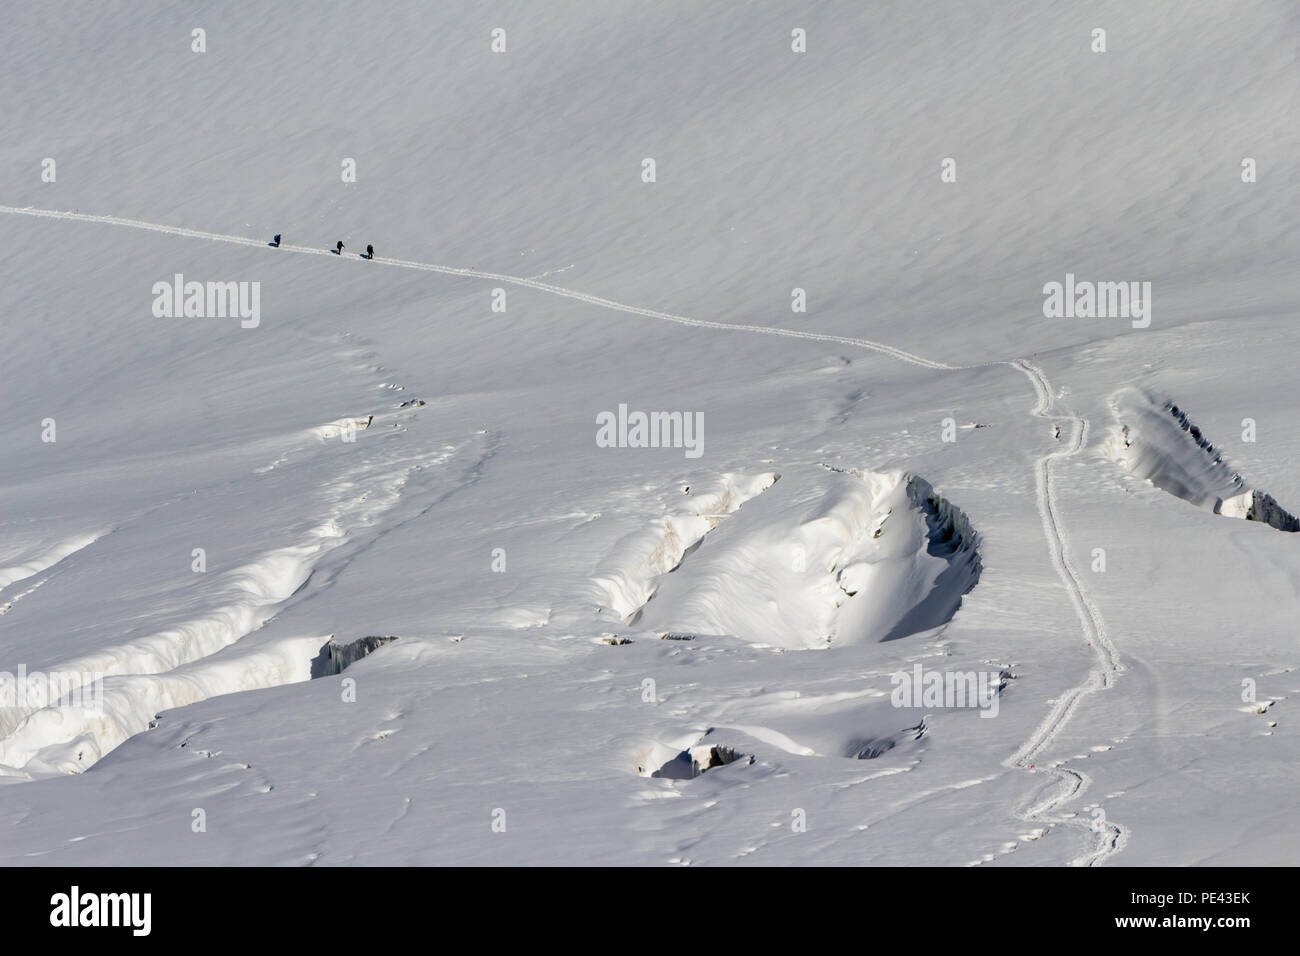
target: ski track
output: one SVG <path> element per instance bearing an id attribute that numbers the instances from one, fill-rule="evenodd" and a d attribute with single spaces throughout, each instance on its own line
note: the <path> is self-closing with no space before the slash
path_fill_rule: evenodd
<path id="1" fill-rule="evenodd" d="M 1118 653 L 1107 632 L 1099 610 L 1085 592 L 1068 555 L 1068 538 L 1061 524 L 1051 468 L 1052 462 L 1078 454 L 1086 446 L 1088 420 L 1072 414 L 1073 434 L 1069 446 L 1049 453 L 1037 461 L 1035 470 L 1037 506 L 1054 565 L 1065 586 L 1099 664 L 1083 682 L 1058 697 L 1048 715 L 1004 765 L 1020 769 L 1038 768 L 1033 762 L 1066 726 L 1081 700 L 1095 691 L 1107 689 L 1124 669 Z M 1018 811 L 1026 822 L 1038 822 L 1048 818 L 1062 823 L 1071 817 L 1051 816 L 1063 805 L 1084 793 L 1092 779 L 1082 772 L 1053 766 L 1042 769 L 1056 778 L 1053 794 Z M 1071 862 L 1075 865 L 1095 865 L 1122 850 L 1128 839 L 1128 829 L 1107 819 L 1100 830 L 1098 844 L 1089 852 Z M 1041 370 L 1025 360 L 1008 363 L 1025 373 L 1033 384 L 1038 401 L 1031 413 L 1036 417 L 1050 419 L 1054 402 L 1048 380 Z"/>
<path id="2" fill-rule="evenodd" d="M 1067 554 L 1068 538 L 1060 522 L 1051 466 L 1054 461 L 1076 455 L 1086 446 L 1088 419 L 1070 413 L 1074 436 L 1068 446 L 1048 453 L 1036 461 L 1035 476 L 1037 505 L 1054 566 L 1069 596 L 1099 664 L 1086 679 L 1057 698 L 1050 712 L 1004 765 L 1010 768 L 1051 774 L 1055 779 L 1051 794 L 1022 803 L 1015 813 L 1026 822 L 1050 821 L 1083 825 L 1076 817 L 1057 815 L 1061 807 L 1084 793 L 1092 781 L 1085 773 L 1058 766 L 1038 768 L 1034 761 L 1060 734 L 1085 696 L 1109 688 L 1124 669 L 1098 609 L 1084 590 Z M 691 327 L 769 335 L 835 344 L 870 350 L 925 369 L 951 371 L 1006 365 L 1027 376 L 1037 399 L 1031 413 L 1036 418 L 1051 419 L 1055 404 L 1047 376 L 1026 360 L 1006 360 L 962 366 L 938 362 L 886 344 L 867 339 L 775 327 L 718 322 L 639 307 L 525 277 L 383 257 L 367 260 L 349 256 L 340 259 L 372 266 L 376 264 L 492 281 L 529 288 L 603 308 Z M 267 240 L 220 234 L 118 217 L 0 205 L 0 213 L 119 226 L 191 238 L 268 248 Z M 1107 819 L 1093 849 L 1072 861 L 1072 865 L 1096 866 L 1123 849 L 1128 839 L 1128 829 Z M 275 251 L 317 255 L 336 255 L 332 249 L 282 244 Z"/>
<path id="3" fill-rule="evenodd" d="M 579 301 L 599 307 L 673 322 L 694 327 L 768 334 L 840 344 L 873 350 L 924 368 L 950 370 L 959 368 L 933 361 L 884 344 L 862 339 L 796 330 L 708 321 L 629 305 L 528 278 L 383 257 L 368 260 L 347 256 L 339 258 L 349 262 L 386 265 L 463 277 L 486 279 L 530 288 Z M 0 205 L 2 213 L 122 226 L 180 236 L 265 248 L 270 248 L 266 240 L 212 233 L 116 217 L 15 207 Z M 281 244 L 276 251 L 318 255 L 336 255 L 332 249 Z"/>

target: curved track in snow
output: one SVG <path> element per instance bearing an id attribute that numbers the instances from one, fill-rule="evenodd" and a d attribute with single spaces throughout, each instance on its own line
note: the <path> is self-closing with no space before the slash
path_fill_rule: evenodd
<path id="1" fill-rule="evenodd" d="M 1058 766 L 1038 768 L 1034 761 L 1056 739 L 1086 695 L 1108 688 L 1124 669 L 1098 610 L 1084 590 L 1068 556 L 1068 538 L 1060 522 L 1052 475 L 1052 462 L 1078 454 L 1086 446 L 1088 419 L 1069 413 L 1073 434 L 1068 444 L 1037 459 L 1035 469 L 1037 506 L 1054 565 L 1099 662 L 1084 681 L 1059 696 L 1046 717 L 1004 765 L 1016 769 L 1049 773 L 1055 778 L 1049 793 L 1032 798 L 1016 810 L 1021 819 L 1089 825 L 1076 817 L 1056 816 L 1061 807 L 1083 793 L 1091 782 L 1086 774 Z M 1030 414 L 1045 420 L 1052 419 L 1055 403 L 1049 381 L 1041 369 L 1021 359 L 962 366 L 938 362 L 886 344 L 867 339 L 764 326 L 709 321 L 630 305 L 525 277 L 383 257 L 368 260 L 347 256 L 340 261 L 383 265 L 486 280 L 529 288 L 607 309 L 693 327 L 810 340 L 870 350 L 925 369 L 952 371 L 1005 364 L 1029 378 L 1037 400 Z M 267 249 L 267 240 L 201 231 L 111 216 L 16 207 L 0 204 L 0 213 L 116 226 Z M 1095 847 L 1072 862 L 1077 865 L 1097 865 L 1125 848 L 1129 830 L 1111 821 L 1102 821 Z M 334 255 L 331 249 L 281 244 L 276 251 L 302 254 Z"/>
<path id="2" fill-rule="evenodd" d="M 1078 454 L 1086 445 L 1088 420 L 1072 414 L 1072 435 L 1069 444 L 1040 458 L 1035 465 L 1037 507 L 1055 567 L 1066 588 L 1099 664 L 1084 681 L 1058 697 L 1047 716 L 1005 765 L 1022 769 L 1037 769 L 1035 760 L 1067 724 L 1081 700 L 1091 693 L 1108 688 L 1124 668 L 1106 630 L 1102 616 L 1081 585 L 1068 554 L 1068 538 L 1061 523 L 1051 470 L 1052 462 Z M 1051 766 L 1041 769 L 1056 778 L 1050 793 L 1021 807 L 1019 812 L 1028 823 L 1049 820 L 1064 822 L 1064 818 L 1052 816 L 1057 809 L 1086 791 L 1092 780 L 1083 772 Z M 1097 847 L 1073 861 L 1077 865 L 1095 865 L 1123 849 L 1129 835 L 1125 827 L 1104 819 L 1095 825 L 1099 837 Z M 1050 420 L 1054 403 L 1049 382 L 1042 370 L 1022 359 L 1008 363 L 1030 378 L 1038 399 L 1031 415 Z"/>
<path id="3" fill-rule="evenodd" d="M 528 278 L 376 256 L 375 260 L 363 260 L 358 257 L 346 256 L 341 260 L 371 265 L 378 264 L 464 277 L 486 279 L 554 294 L 603 308 L 663 320 L 694 327 L 765 334 L 827 342 L 872 350 L 924 368 L 946 370 L 961 368 L 933 361 L 891 346 L 871 340 L 779 328 L 708 321 L 630 305 Z M 0 213 L 114 225 L 193 238 L 267 248 L 269 244 L 265 240 L 206 232 L 116 217 L 23 208 L 0 205 Z M 335 255 L 331 249 L 281 244 L 277 251 L 319 255 Z"/>

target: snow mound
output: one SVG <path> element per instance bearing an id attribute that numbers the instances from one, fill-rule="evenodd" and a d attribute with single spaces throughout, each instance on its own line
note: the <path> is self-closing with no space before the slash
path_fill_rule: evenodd
<path id="1" fill-rule="evenodd" d="M 362 417 L 347 417 L 323 424 L 310 429 L 310 433 L 322 441 L 337 438 L 349 438 L 356 432 L 370 427 L 373 422 L 373 415 Z"/>
<path id="2" fill-rule="evenodd" d="M 1232 468 L 1181 408 L 1172 402 L 1162 402 L 1135 389 L 1126 388 L 1112 396 L 1110 404 L 1117 421 L 1102 451 L 1130 474 L 1203 509 L 1226 516 L 1261 522 L 1283 531 L 1300 532 L 1300 520 L 1280 506 L 1270 495 L 1247 486 L 1240 474 Z"/>
<path id="3" fill-rule="evenodd" d="M 740 761 L 753 764 L 754 757 L 725 744 L 713 743 L 708 739 L 715 733 L 712 728 L 686 748 L 658 741 L 650 741 L 636 752 L 636 770 L 639 775 L 653 778 L 691 780 L 710 770 Z"/>
<path id="4" fill-rule="evenodd" d="M 813 648 L 893 640 L 946 624 L 977 582 L 981 568 L 977 536 L 966 515 L 940 495 L 923 478 L 899 472 L 883 474 L 834 471 L 823 479 L 824 488 L 810 499 L 807 488 L 790 487 L 758 514 L 747 511 L 711 540 L 710 553 L 684 561 L 646 615 L 645 624 L 663 632 L 737 636 L 755 643 L 790 648 Z"/>

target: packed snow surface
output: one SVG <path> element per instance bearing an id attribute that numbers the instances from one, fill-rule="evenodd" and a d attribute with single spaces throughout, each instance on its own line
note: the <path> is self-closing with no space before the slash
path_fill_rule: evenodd
<path id="1" fill-rule="evenodd" d="M 9 5 L 0 37 L 0 352 L 5 356 L 0 447 L 0 863 L 13 864 L 1283 864 L 1297 859 L 1300 535 L 1300 404 L 1294 373 L 1300 314 L 1300 49 L 1296 8 L 1283 0 L 885 3 L 396 2 L 359 10 L 302 3 L 188 6 L 117 2 Z M 1054 317 L 1044 294 L 1065 281 L 1141 284 L 1146 323 L 1088 307 Z"/>

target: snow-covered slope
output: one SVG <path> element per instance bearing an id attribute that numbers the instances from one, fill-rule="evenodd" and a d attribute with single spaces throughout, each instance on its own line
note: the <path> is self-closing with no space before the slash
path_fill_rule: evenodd
<path id="1" fill-rule="evenodd" d="M 0 672 L 73 675 L 67 694 L 102 673 L 102 707 L 70 698 L 0 706 L 0 860 L 6 863 L 1285 863 L 1300 849 L 1292 812 L 1300 747 L 1287 713 L 1299 690 L 1300 536 L 1276 531 L 1300 504 L 1296 392 L 1300 21 L 1293 3 L 959 3 L 761 3 L 399 3 L 331 10 L 294 2 L 187 9 L 153 3 L 10 5 L 0 37 L 0 337 L 6 403 L 0 433 Z M 1150 281 L 1149 328 L 1125 318 L 1045 317 L 1046 284 Z M 196 282 L 257 284 L 257 315 L 164 317 L 157 288 Z M 966 676 L 991 691 L 974 706 L 899 696 L 900 675 Z M 629 411 L 680 424 L 663 447 L 630 447 Z M 383 636 L 368 653 L 337 674 L 326 645 Z M 1215 439 L 1211 455 L 1182 424 Z"/>

